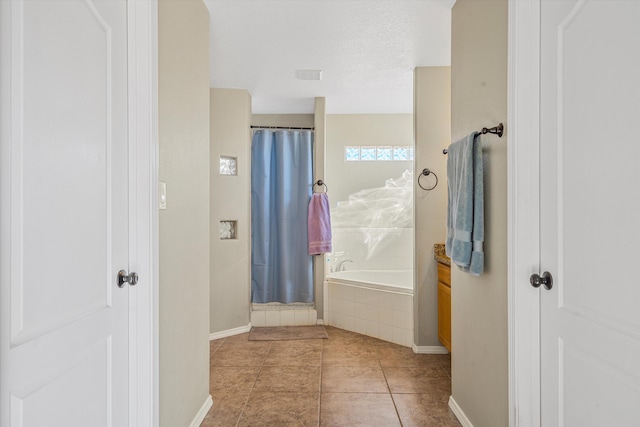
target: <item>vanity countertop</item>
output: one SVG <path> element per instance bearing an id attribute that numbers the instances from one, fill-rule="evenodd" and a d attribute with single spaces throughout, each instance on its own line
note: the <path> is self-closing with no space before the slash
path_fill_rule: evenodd
<path id="1" fill-rule="evenodd" d="M 450 258 L 446 255 L 445 247 L 445 243 L 437 243 L 435 244 L 434 245 L 434 256 L 435 260 L 442 263 L 450 266 L 451 262 Z"/>

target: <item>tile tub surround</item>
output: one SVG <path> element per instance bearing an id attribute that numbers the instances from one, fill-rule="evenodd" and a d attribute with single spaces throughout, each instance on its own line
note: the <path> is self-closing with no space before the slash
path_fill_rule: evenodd
<path id="1" fill-rule="evenodd" d="M 327 324 L 343 329 L 387 341 L 410 348 L 413 343 L 413 295 L 408 292 L 393 292 L 377 289 L 337 283 L 328 280 L 324 282 L 327 298 Z"/>
<path id="2" fill-rule="evenodd" d="M 332 230 L 333 252 L 327 256 L 328 264 L 328 272 L 331 268 L 335 268 L 340 260 L 347 259 L 354 260 L 345 266 L 347 270 L 382 270 L 387 269 L 396 270 L 413 269 L 413 248 L 414 228 L 338 228 L 334 226 Z"/>
<path id="3" fill-rule="evenodd" d="M 461 425 L 448 407 L 451 380 L 450 355 L 414 354 L 410 349 L 373 338 L 327 326 L 329 339 L 257 342 L 248 340 L 247 333 L 210 342 L 210 392 L 215 403 L 200 426 L 270 426 L 293 425 L 328 426 L 428 426 L 457 427 Z"/>

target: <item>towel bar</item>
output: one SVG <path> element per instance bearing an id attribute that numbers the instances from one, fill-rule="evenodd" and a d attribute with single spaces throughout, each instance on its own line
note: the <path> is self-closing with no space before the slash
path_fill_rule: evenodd
<path id="1" fill-rule="evenodd" d="M 497 137 L 503 137 L 504 127 L 502 123 L 497 124 L 499 125 L 489 128 L 483 127 L 481 131 L 479 132 L 482 134 L 495 134 L 499 136 Z M 443 154 L 447 155 L 448 151 L 447 149 L 443 149 Z"/>

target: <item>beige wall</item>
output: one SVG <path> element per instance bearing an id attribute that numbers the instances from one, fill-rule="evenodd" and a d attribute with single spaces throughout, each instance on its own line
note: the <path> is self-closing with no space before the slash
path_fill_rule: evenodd
<path id="1" fill-rule="evenodd" d="M 484 126 L 493 126 L 501 122 L 505 123 L 506 135 L 501 138 L 494 136 L 483 136 L 485 213 L 485 273 L 479 277 L 473 277 L 452 267 L 452 393 L 455 400 L 474 426 L 486 426 L 499 427 L 508 425 L 508 356 L 507 313 L 507 146 L 509 125 L 507 121 L 507 0 L 457 0 L 452 12 L 452 136 L 454 141 Z"/>
<path id="2" fill-rule="evenodd" d="M 209 23 L 208 12 L 202 0 L 160 0 L 158 6 L 159 58 L 159 179 L 167 183 L 167 209 L 159 211 L 160 276 L 159 303 L 160 427 L 189 426 L 209 395 L 209 122 Z"/>
<path id="3" fill-rule="evenodd" d="M 361 189 L 383 187 L 388 178 L 399 178 L 405 170 L 412 170 L 412 162 L 346 162 L 344 157 L 345 153 L 345 146 L 383 146 L 396 145 L 413 146 L 413 114 L 355 114 L 333 115 L 326 115 L 326 182 L 330 189 L 331 208 L 335 208 L 338 201 L 347 201 L 349 195 Z"/>
<path id="4" fill-rule="evenodd" d="M 450 144 L 451 110 L 451 67 L 417 67 L 414 72 L 414 102 L 416 146 L 415 151 L 415 181 L 424 167 L 433 171 L 438 178 L 438 185 L 432 190 L 426 191 L 414 184 L 415 232 L 415 279 L 414 302 L 414 343 L 419 346 L 441 346 L 437 336 L 438 317 L 437 312 L 437 264 L 433 256 L 433 247 L 435 243 L 443 243 L 446 235 L 447 191 L 446 168 L 446 157 L 441 151 Z M 433 176 L 422 177 L 425 186 L 432 186 L 435 182 Z"/>
<path id="5" fill-rule="evenodd" d="M 241 89 L 210 89 L 211 125 L 211 300 L 210 332 L 214 333 L 248 325 L 250 309 L 250 242 L 251 234 L 250 211 L 250 138 L 251 100 L 248 91 Z M 237 220 L 237 240 L 219 240 L 219 222 L 223 220 Z M 237 176 L 219 175 L 219 159 L 220 155 L 237 157 Z"/>
<path id="6" fill-rule="evenodd" d="M 325 159 L 326 155 L 326 99 L 323 97 L 316 97 L 314 103 L 314 178 L 314 182 L 320 179 L 326 180 L 326 163 Z M 325 299 L 323 283 L 325 274 L 325 265 L 326 255 L 314 256 L 314 276 L 315 298 L 315 304 L 317 312 L 317 318 L 324 321 L 324 305 Z"/>
<path id="7" fill-rule="evenodd" d="M 253 114 L 251 120 L 251 125 L 256 126 L 271 126 L 294 127 L 314 127 L 314 114 Z"/>

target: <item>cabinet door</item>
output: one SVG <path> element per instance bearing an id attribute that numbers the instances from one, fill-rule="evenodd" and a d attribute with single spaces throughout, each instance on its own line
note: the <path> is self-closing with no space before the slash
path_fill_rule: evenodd
<path id="1" fill-rule="evenodd" d="M 451 352 L 451 288 L 439 281 L 438 286 L 438 337 L 441 343 Z"/>
<path id="2" fill-rule="evenodd" d="M 438 271 L 438 280 L 444 284 L 450 286 L 451 286 L 451 271 L 450 266 L 443 264 L 439 262 L 437 265 Z"/>

